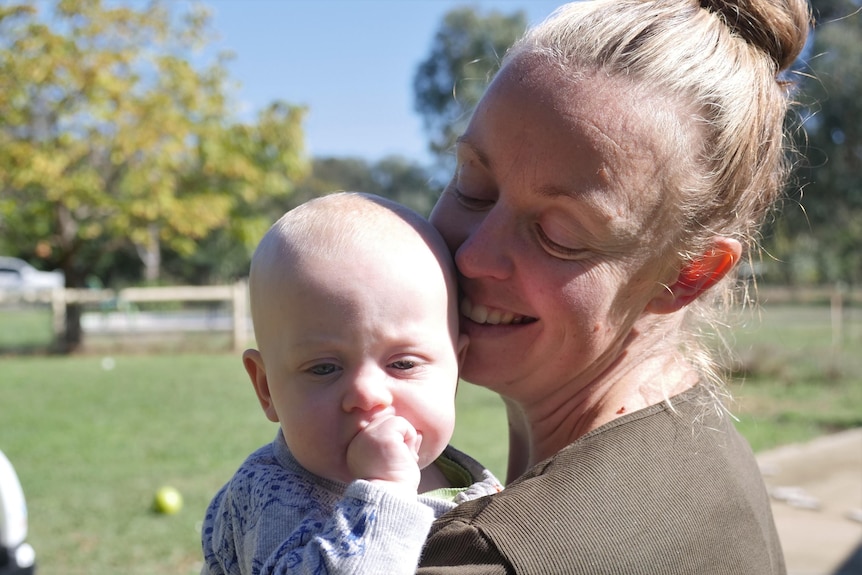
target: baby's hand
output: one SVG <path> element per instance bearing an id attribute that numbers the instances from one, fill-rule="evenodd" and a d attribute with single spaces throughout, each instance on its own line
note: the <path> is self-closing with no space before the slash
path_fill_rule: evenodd
<path id="1" fill-rule="evenodd" d="M 420 471 L 418 465 L 418 452 L 421 440 L 415 429 L 405 418 L 392 416 L 373 421 L 356 435 L 347 448 L 347 466 L 353 476 L 373 482 L 386 482 L 385 487 L 400 489 L 415 496 L 420 480 Z"/>

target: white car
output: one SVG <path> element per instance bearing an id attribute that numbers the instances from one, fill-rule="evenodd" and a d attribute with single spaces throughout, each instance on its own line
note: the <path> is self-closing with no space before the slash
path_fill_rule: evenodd
<path id="1" fill-rule="evenodd" d="M 61 288 L 65 286 L 64 274 L 60 271 L 47 272 L 38 270 L 23 260 L 11 257 L 0 256 L 0 291 L 12 291 L 19 292 L 38 291 L 56 288 Z"/>

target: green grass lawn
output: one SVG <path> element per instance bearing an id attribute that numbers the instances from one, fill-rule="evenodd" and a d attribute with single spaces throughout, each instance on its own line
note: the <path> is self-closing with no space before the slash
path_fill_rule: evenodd
<path id="1" fill-rule="evenodd" d="M 196 573 L 200 567 L 199 528 L 206 504 L 249 452 L 272 439 L 276 427 L 263 416 L 236 354 L 196 355 L 114 356 L 113 367 L 100 356 L 63 357 L 0 357 L 0 447 L 14 464 L 24 486 L 30 510 L 30 541 L 36 550 L 40 575 L 166 575 Z M 806 439 L 830 431 L 862 425 L 862 362 L 854 350 L 862 349 L 862 317 L 849 318 L 840 349 L 832 349 L 828 309 L 777 309 L 765 311 L 762 324 L 737 331 L 741 379 L 731 386 L 737 402 L 731 407 L 740 420 L 739 426 L 757 450 Z M 506 427 L 499 398 L 471 385 L 461 385 L 458 400 L 458 427 L 452 443 L 482 460 L 501 477 L 505 475 Z M 181 512 L 168 517 L 151 512 L 152 496 L 161 485 L 172 485 L 182 492 L 186 502 Z"/>
<path id="2" fill-rule="evenodd" d="M 100 357 L 8 357 L 0 359 L 0 447 L 13 463 L 23 485 L 29 506 L 31 543 L 36 549 L 40 575 L 159 575 L 197 573 L 200 568 L 199 526 L 208 501 L 248 454 L 274 437 L 276 427 L 264 417 L 236 355 L 184 355 L 180 356 L 115 356 L 113 369 L 105 370 Z M 472 386 L 462 386 L 459 400 L 464 408 L 455 443 L 466 451 L 487 454 L 500 471 L 505 459 L 505 424 L 496 395 Z M 184 495 L 184 507 L 178 515 L 166 516 L 151 512 L 152 496 L 161 485 L 173 485 Z"/>
<path id="3" fill-rule="evenodd" d="M 730 387 L 735 401 L 729 406 L 739 419 L 737 426 L 757 452 L 784 444 L 805 441 L 822 434 L 862 426 L 862 308 L 845 308 L 840 336 L 835 340 L 829 306 L 815 307 L 775 306 L 765 308 L 747 321 L 745 326 L 735 330 L 736 377 Z"/>
<path id="4" fill-rule="evenodd" d="M 50 307 L 46 305 L 39 306 L 13 307 L 6 307 L 0 308 L 0 350 L 24 350 L 32 348 L 46 349 L 52 344 L 53 336 L 52 317 Z"/>

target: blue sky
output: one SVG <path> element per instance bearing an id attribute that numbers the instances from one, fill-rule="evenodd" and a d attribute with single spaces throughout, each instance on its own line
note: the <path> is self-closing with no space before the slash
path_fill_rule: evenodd
<path id="1" fill-rule="evenodd" d="M 445 13 L 456 6 L 471 5 L 483 12 L 495 9 L 508 14 L 520 9 L 526 11 L 529 23 L 538 23 L 562 2 L 557 0 L 245 0 L 204 0 L 213 12 L 213 27 L 219 37 L 216 47 L 233 51 L 236 55 L 229 67 L 231 78 L 242 85 L 236 94 L 240 108 L 238 116 L 249 118 L 259 109 L 277 99 L 309 107 L 304 126 L 308 153 L 315 156 L 357 156 L 373 161 L 390 154 L 399 154 L 425 164 L 429 159 L 420 116 L 413 110 L 412 78 L 418 65 L 429 53 L 433 37 Z"/>

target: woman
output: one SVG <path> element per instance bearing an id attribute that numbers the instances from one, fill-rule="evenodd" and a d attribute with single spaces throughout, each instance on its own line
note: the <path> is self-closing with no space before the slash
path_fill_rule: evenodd
<path id="1" fill-rule="evenodd" d="M 765 489 L 753 455 L 721 406 L 722 385 L 703 347 L 694 344 L 691 318 L 727 288 L 734 265 L 753 247 L 756 230 L 780 192 L 786 176 L 782 132 L 789 94 L 781 76 L 804 47 L 810 17 L 805 1 L 599 0 L 566 5 L 512 48 L 457 145 L 458 170 L 430 217 L 453 251 L 460 273 L 462 328 L 471 339 L 462 377 L 499 393 L 506 403 L 510 432 L 509 485 L 505 492 L 464 504 L 434 524 L 420 567 L 421 573 L 733 573 L 761 575 L 786 572 Z"/>

